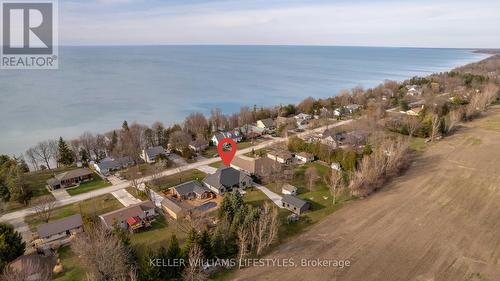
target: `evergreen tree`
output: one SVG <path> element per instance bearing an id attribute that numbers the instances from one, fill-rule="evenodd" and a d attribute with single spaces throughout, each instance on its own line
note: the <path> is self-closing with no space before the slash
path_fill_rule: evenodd
<path id="1" fill-rule="evenodd" d="M 138 281 L 158 281 L 163 280 L 161 274 L 161 268 L 160 266 L 152 265 L 149 261 L 157 259 L 156 253 L 150 249 L 148 248 L 146 252 L 140 262 L 139 266 L 140 270 L 138 272 Z"/>
<path id="2" fill-rule="evenodd" d="M 7 179 L 7 185 L 10 195 L 10 199 L 26 205 L 28 204 L 28 202 L 32 195 L 32 193 L 29 189 L 25 181 L 24 174 L 20 168 L 16 165 L 10 168 L 10 172 Z"/>
<path id="3" fill-rule="evenodd" d="M 213 257 L 220 258 L 226 257 L 225 256 L 224 241 L 223 236 L 220 231 L 216 230 L 211 239 L 211 245 Z"/>
<path id="4" fill-rule="evenodd" d="M 198 241 L 198 244 L 202 250 L 205 258 L 208 259 L 214 258 L 213 257 L 213 253 L 211 243 L 211 239 L 208 231 L 206 230 L 204 230 Z"/>
<path id="5" fill-rule="evenodd" d="M 177 260 L 181 258 L 182 258 L 182 254 L 180 246 L 177 238 L 175 234 L 171 236 L 167 251 L 167 255 L 168 259 L 173 260 Z M 182 268 L 178 267 L 168 267 L 169 272 L 168 277 L 175 278 L 179 277 L 182 270 Z"/>
<path id="6" fill-rule="evenodd" d="M 122 125 L 123 132 L 124 131 L 129 131 L 129 129 L 128 122 L 125 120 Z"/>
<path id="7" fill-rule="evenodd" d="M 83 164 L 86 165 L 88 164 L 88 161 L 89 159 L 87 150 L 86 150 L 82 148 L 80 151 L 80 159 Z"/>
<path id="8" fill-rule="evenodd" d="M 199 236 L 198 233 L 195 228 L 191 228 L 186 239 L 182 252 L 184 257 L 187 257 L 189 253 L 189 252 L 194 245 L 198 243 Z"/>
<path id="9" fill-rule="evenodd" d="M 61 164 L 66 166 L 70 166 L 74 162 L 74 158 L 72 153 L 71 151 L 62 137 L 59 138 L 58 147 L 58 157 L 57 161 Z"/>
<path id="10" fill-rule="evenodd" d="M 110 145 L 110 151 L 113 151 L 116 147 L 118 143 L 118 136 L 116 132 L 117 131 L 113 131 Z"/>
<path id="11" fill-rule="evenodd" d="M 0 226 L 0 270 L 3 270 L 7 264 L 14 260 L 18 257 L 24 254 L 25 248 L 25 242 L 23 242 L 21 234 L 14 230 L 13 226 L 1 223 Z"/>

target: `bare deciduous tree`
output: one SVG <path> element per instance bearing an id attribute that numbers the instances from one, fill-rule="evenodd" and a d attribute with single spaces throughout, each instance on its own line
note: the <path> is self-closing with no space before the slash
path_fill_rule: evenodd
<path id="1" fill-rule="evenodd" d="M 95 281 L 120 281 L 129 277 L 131 268 L 126 264 L 129 259 L 129 254 L 120 238 L 116 234 L 101 226 L 95 226 L 88 229 L 77 237 L 72 243 L 72 250 L 79 258 L 82 264 L 85 268 L 87 272 L 87 279 Z"/>
<path id="2" fill-rule="evenodd" d="M 170 139 L 170 144 L 172 148 L 181 151 L 186 148 L 187 148 L 189 144 L 191 141 L 191 136 L 185 132 L 183 131 L 176 131 L 171 134 Z"/>
<path id="3" fill-rule="evenodd" d="M 408 131 L 409 136 L 410 138 L 414 136 L 415 132 L 420 128 L 421 124 L 421 122 L 419 118 L 415 116 L 411 116 L 407 115 L 406 114 L 404 122 Z"/>
<path id="4" fill-rule="evenodd" d="M 52 140 L 53 141 L 43 141 L 39 142 L 36 146 L 35 145 L 29 153 L 33 153 L 34 157 L 38 159 L 40 161 L 44 163 L 49 170 L 51 169 L 50 163 L 54 160 L 56 159 L 57 155 L 56 156 L 57 148 L 57 142 Z"/>
<path id="5" fill-rule="evenodd" d="M 184 127 L 184 129 L 190 132 L 196 136 L 200 136 L 205 137 L 207 133 L 208 123 L 205 117 L 202 113 L 196 112 L 191 114 L 185 118 Z"/>
<path id="6" fill-rule="evenodd" d="M 317 169 L 315 167 L 311 166 L 312 167 L 307 168 L 304 174 L 305 177 L 307 182 L 307 186 L 310 191 L 313 191 L 315 182 L 318 180 L 319 176 Z"/>
<path id="7" fill-rule="evenodd" d="M 332 204 L 335 205 L 336 203 L 337 195 L 340 189 L 344 188 L 343 187 L 344 180 L 341 172 L 336 170 L 332 169 L 330 177 L 325 178 L 325 182 L 328 186 L 332 195 Z"/>
<path id="8" fill-rule="evenodd" d="M 48 281 L 52 280 L 52 268 L 40 258 L 41 259 L 29 259 L 26 263 L 22 264 L 22 268 L 15 268 L 11 266 L 6 267 L 0 278 L 1 281 L 25 281 L 29 280 L 44 281 Z"/>
<path id="9" fill-rule="evenodd" d="M 437 114 L 433 114 L 432 116 L 431 123 L 431 135 L 430 137 L 431 141 L 436 141 L 440 133 L 441 123 L 441 119 Z"/>
<path id="10" fill-rule="evenodd" d="M 199 281 L 208 280 L 208 276 L 203 270 L 201 262 L 203 258 L 203 252 L 200 246 L 196 244 L 190 249 L 188 259 L 188 266 L 184 270 L 182 274 L 183 280 L 188 281 Z"/>
<path id="11" fill-rule="evenodd" d="M 53 198 L 47 196 L 43 196 L 33 202 L 32 201 L 33 206 L 33 210 L 34 210 L 36 215 L 40 220 L 45 222 L 45 223 L 49 222 L 51 216 L 56 206 L 56 201 L 52 199 Z"/>
<path id="12" fill-rule="evenodd" d="M 249 229 L 245 227 L 241 226 L 240 226 L 237 232 L 238 244 L 238 252 L 239 268 L 241 268 L 242 263 L 240 262 L 244 259 L 249 255 L 249 249 L 251 238 L 251 234 Z"/>

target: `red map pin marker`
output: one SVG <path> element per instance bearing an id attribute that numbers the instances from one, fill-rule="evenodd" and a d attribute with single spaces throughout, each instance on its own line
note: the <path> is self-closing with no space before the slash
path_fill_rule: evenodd
<path id="1" fill-rule="evenodd" d="M 219 154 L 225 166 L 229 167 L 231 162 L 235 155 L 237 149 L 236 144 L 236 143 L 233 139 L 229 138 L 225 138 L 220 141 L 219 142 L 217 147 L 218 151 Z M 228 143 L 231 147 L 231 150 L 224 150 L 228 148 Z"/>

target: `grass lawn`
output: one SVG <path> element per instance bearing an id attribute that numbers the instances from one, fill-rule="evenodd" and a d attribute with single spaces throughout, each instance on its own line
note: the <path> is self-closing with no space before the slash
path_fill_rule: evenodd
<path id="1" fill-rule="evenodd" d="M 218 155 L 217 147 L 213 146 L 209 146 L 207 149 L 202 152 L 202 156 L 206 158 L 212 158 L 217 155 Z"/>
<path id="2" fill-rule="evenodd" d="M 94 175 L 92 181 L 81 184 L 77 187 L 66 189 L 67 192 L 72 196 L 92 191 L 98 189 L 106 187 L 111 186 L 111 183 L 105 181 L 98 175 L 94 173 Z"/>
<path id="3" fill-rule="evenodd" d="M 76 203 L 58 208 L 54 210 L 50 221 L 52 221 L 80 213 L 80 214 L 93 216 L 94 215 L 99 215 L 124 207 L 121 203 L 110 194 L 106 194 L 101 196 L 86 200 Z M 25 217 L 25 222 L 29 225 L 31 230 L 35 230 L 37 225 L 44 223 L 35 214 Z"/>
<path id="4" fill-rule="evenodd" d="M 180 230 L 184 228 L 178 226 L 178 224 L 186 223 L 182 220 L 176 221 L 168 221 L 162 215 L 156 216 L 156 221 L 151 224 L 153 225 L 149 229 L 136 233 L 130 235 L 131 243 L 137 251 L 137 252 L 140 257 L 144 253 L 147 248 L 153 249 L 157 249 L 163 246 L 167 248 L 168 242 L 174 233 L 181 244 L 181 246 L 187 234 Z"/>
<path id="5" fill-rule="evenodd" d="M 333 205 L 333 199 L 328 187 L 324 182 L 323 177 L 329 173 L 330 169 L 327 167 L 316 162 L 312 162 L 301 166 L 296 169 L 294 173 L 294 178 L 290 182 L 290 184 L 298 188 L 298 197 L 311 203 L 311 209 L 307 212 L 303 214 L 298 222 L 287 223 L 287 217 L 292 213 L 285 209 L 280 209 L 279 213 L 281 224 L 279 236 L 279 240 L 283 240 L 300 232 L 310 225 L 319 221 L 339 208 L 349 197 L 347 194 L 339 194 L 337 200 L 337 204 Z M 307 189 L 307 183 L 305 175 L 305 170 L 310 167 L 315 167 L 319 175 L 319 179 L 315 183 L 313 190 L 311 191 Z M 277 194 L 282 195 L 281 190 L 274 182 L 265 186 Z M 252 195 L 249 200 L 249 203 L 256 202 L 257 205 L 263 202 L 257 195 Z M 261 193 L 266 199 L 265 195 Z"/>
<path id="6" fill-rule="evenodd" d="M 249 204 L 255 207 L 262 206 L 265 201 L 267 201 L 270 203 L 272 203 L 270 199 L 262 192 L 256 188 L 252 187 L 245 190 L 246 194 L 243 195 L 244 202 Z"/>
<path id="7" fill-rule="evenodd" d="M 237 143 L 237 149 L 244 149 L 252 146 L 257 143 L 252 144 L 252 142 L 250 141 L 242 141 L 244 142 Z"/>
<path id="8" fill-rule="evenodd" d="M 130 186 L 126 188 L 126 191 L 132 195 L 133 196 L 143 201 L 144 201 L 149 199 L 146 193 L 142 191 L 139 191 L 135 188 L 131 186 Z"/>
<path id="9" fill-rule="evenodd" d="M 164 190 L 176 185 L 193 180 L 202 180 L 207 174 L 196 169 L 190 169 L 192 170 L 187 170 L 176 174 L 163 177 L 156 180 L 155 184 L 150 186 L 154 189 L 158 191 Z"/>
<path id="10" fill-rule="evenodd" d="M 58 250 L 60 260 L 63 266 L 64 271 L 60 274 L 55 275 L 53 279 L 55 281 L 69 281 L 82 280 L 84 276 L 84 269 L 80 268 L 78 257 L 74 255 L 71 250 L 70 246 L 65 246 Z"/>
<path id="11" fill-rule="evenodd" d="M 224 166 L 224 165 L 222 161 L 218 161 L 210 164 L 208 165 L 215 168 L 219 168 Z"/>
<path id="12" fill-rule="evenodd" d="M 269 151 L 269 149 L 267 148 L 260 148 L 262 149 L 255 150 L 253 154 L 251 150 L 250 152 L 243 154 L 246 156 L 254 158 L 259 155 L 262 156 L 266 156 Z"/>

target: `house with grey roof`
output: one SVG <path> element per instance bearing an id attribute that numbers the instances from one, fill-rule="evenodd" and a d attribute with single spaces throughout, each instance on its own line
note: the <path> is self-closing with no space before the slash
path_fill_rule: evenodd
<path id="1" fill-rule="evenodd" d="M 215 193 L 221 195 L 226 192 L 230 192 L 236 189 L 244 189 L 252 185 L 252 180 L 250 176 L 243 172 L 238 170 L 231 167 L 220 167 L 214 174 L 210 174 L 206 176 L 203 180 L 203 184 Z"/>
<path id="2" fill-rule="evenodd" d="M 310 203 L 297 197 L 288 194 L 284 194 L 282 198 L 282 207 L 283 207 L 289 210 L 298 215 L 299 215 L 306 211 L 310 209 Z"/>
<path id="3" fill-rule="evenodd" d="M 37 227 L 37 233 L 40 240 L 38 244 L 39 246 L 45 244 L 57 241 L 61 241 L 72 236 L 77 234 L 83 232 L 83 223 L 82 218 L 80 214 L 77 214 L 57 220 L 48 223 L 42 224 Z"/>
<path id="4" fill-rule="evenodd" d="M 285 150 L 277 150 L 275 151 L 271 151 L 267 153 L 267 157 L 278 162 L 282 164 L 287 164 L 292 162 L 293 158 L 293 156 L 289 151 Z"/>
<path id="5" fill-rule="evenodd" d="M 216 146 L 217 146 L 219 142 L 225 138 L 230 138 L 237 143 L 242 141 L 243 139 L 242 133 L 237 130 L 231 130 L 233 131 L 219 132 L 215 133 L 211 139 L 212 143 Z"/>
<path id="6" fill-rule="evenodd" d="M 123 156 L 125 157 L 113 158 L 106 158 L 101 161 L 98 163 L 94 163 L 93 165 L 95 170 L 101 174 L 104 175 L 109 175 L 111 172 L 119 170 L 124 169 L 135 164 L 134 160 L 129 156 Z"/>
<path id="7" fill-rule="evenodd" d="M 210 196 L 211 192 L 212 193 L 209 189 L 198 182 L 193 180 L 173 187 L 172 186 L 171 190 L 174 196 L 182 200 L 193 199 L 204 199 Z"/>
<path id="8" fill-rule="evenodd" d="M 48 187 L 52 190 L 74 186 L 76 186 L 82 183 L 90 181 L 93 179 L 93 172 L 86 168 L 80 168 L 68 171 L 56 175 L 52 178 L 47 181 Z"/>
<path id="9" fill-rule="evenodd" d="M 201 152 L 208 148 L 209 144 L 208 141 L 207 141 L 203 139 L 197 139 L 190 142 L 189 147 L 192 151 L 197 152 Z"/>
<path id="10" fill-rule="evenodd" d="M 150 147 L 142 150 L 140 157 L 142 159 L 148 164 L 155 163 L 159 157 L 168 157 L 168 153 L 166 149 L 161 146 L 157 146 L 153 147 Z"/>
<path id="11" fill-rule="evenodd" d="M 132 205 L 99 216 L 103 225 L 109 228 L 113 228 L 117 225 L 123 229 L 128 229 L 132 227 L 136 227 L 137 224 L 147 225 L 156 215 L 155 206 L 153 202 L 149 201 L 144 201 L 137 204 Z"/>
<path id="12" fill-rule="evenodd" d="M 276 129 L 276 123 L 273 119 L 269 118 L 265 119 L 262 119 L 257 121 L 256 124 L 258 128 L 266 129 L 268 131 L 272 131 Z"/>

